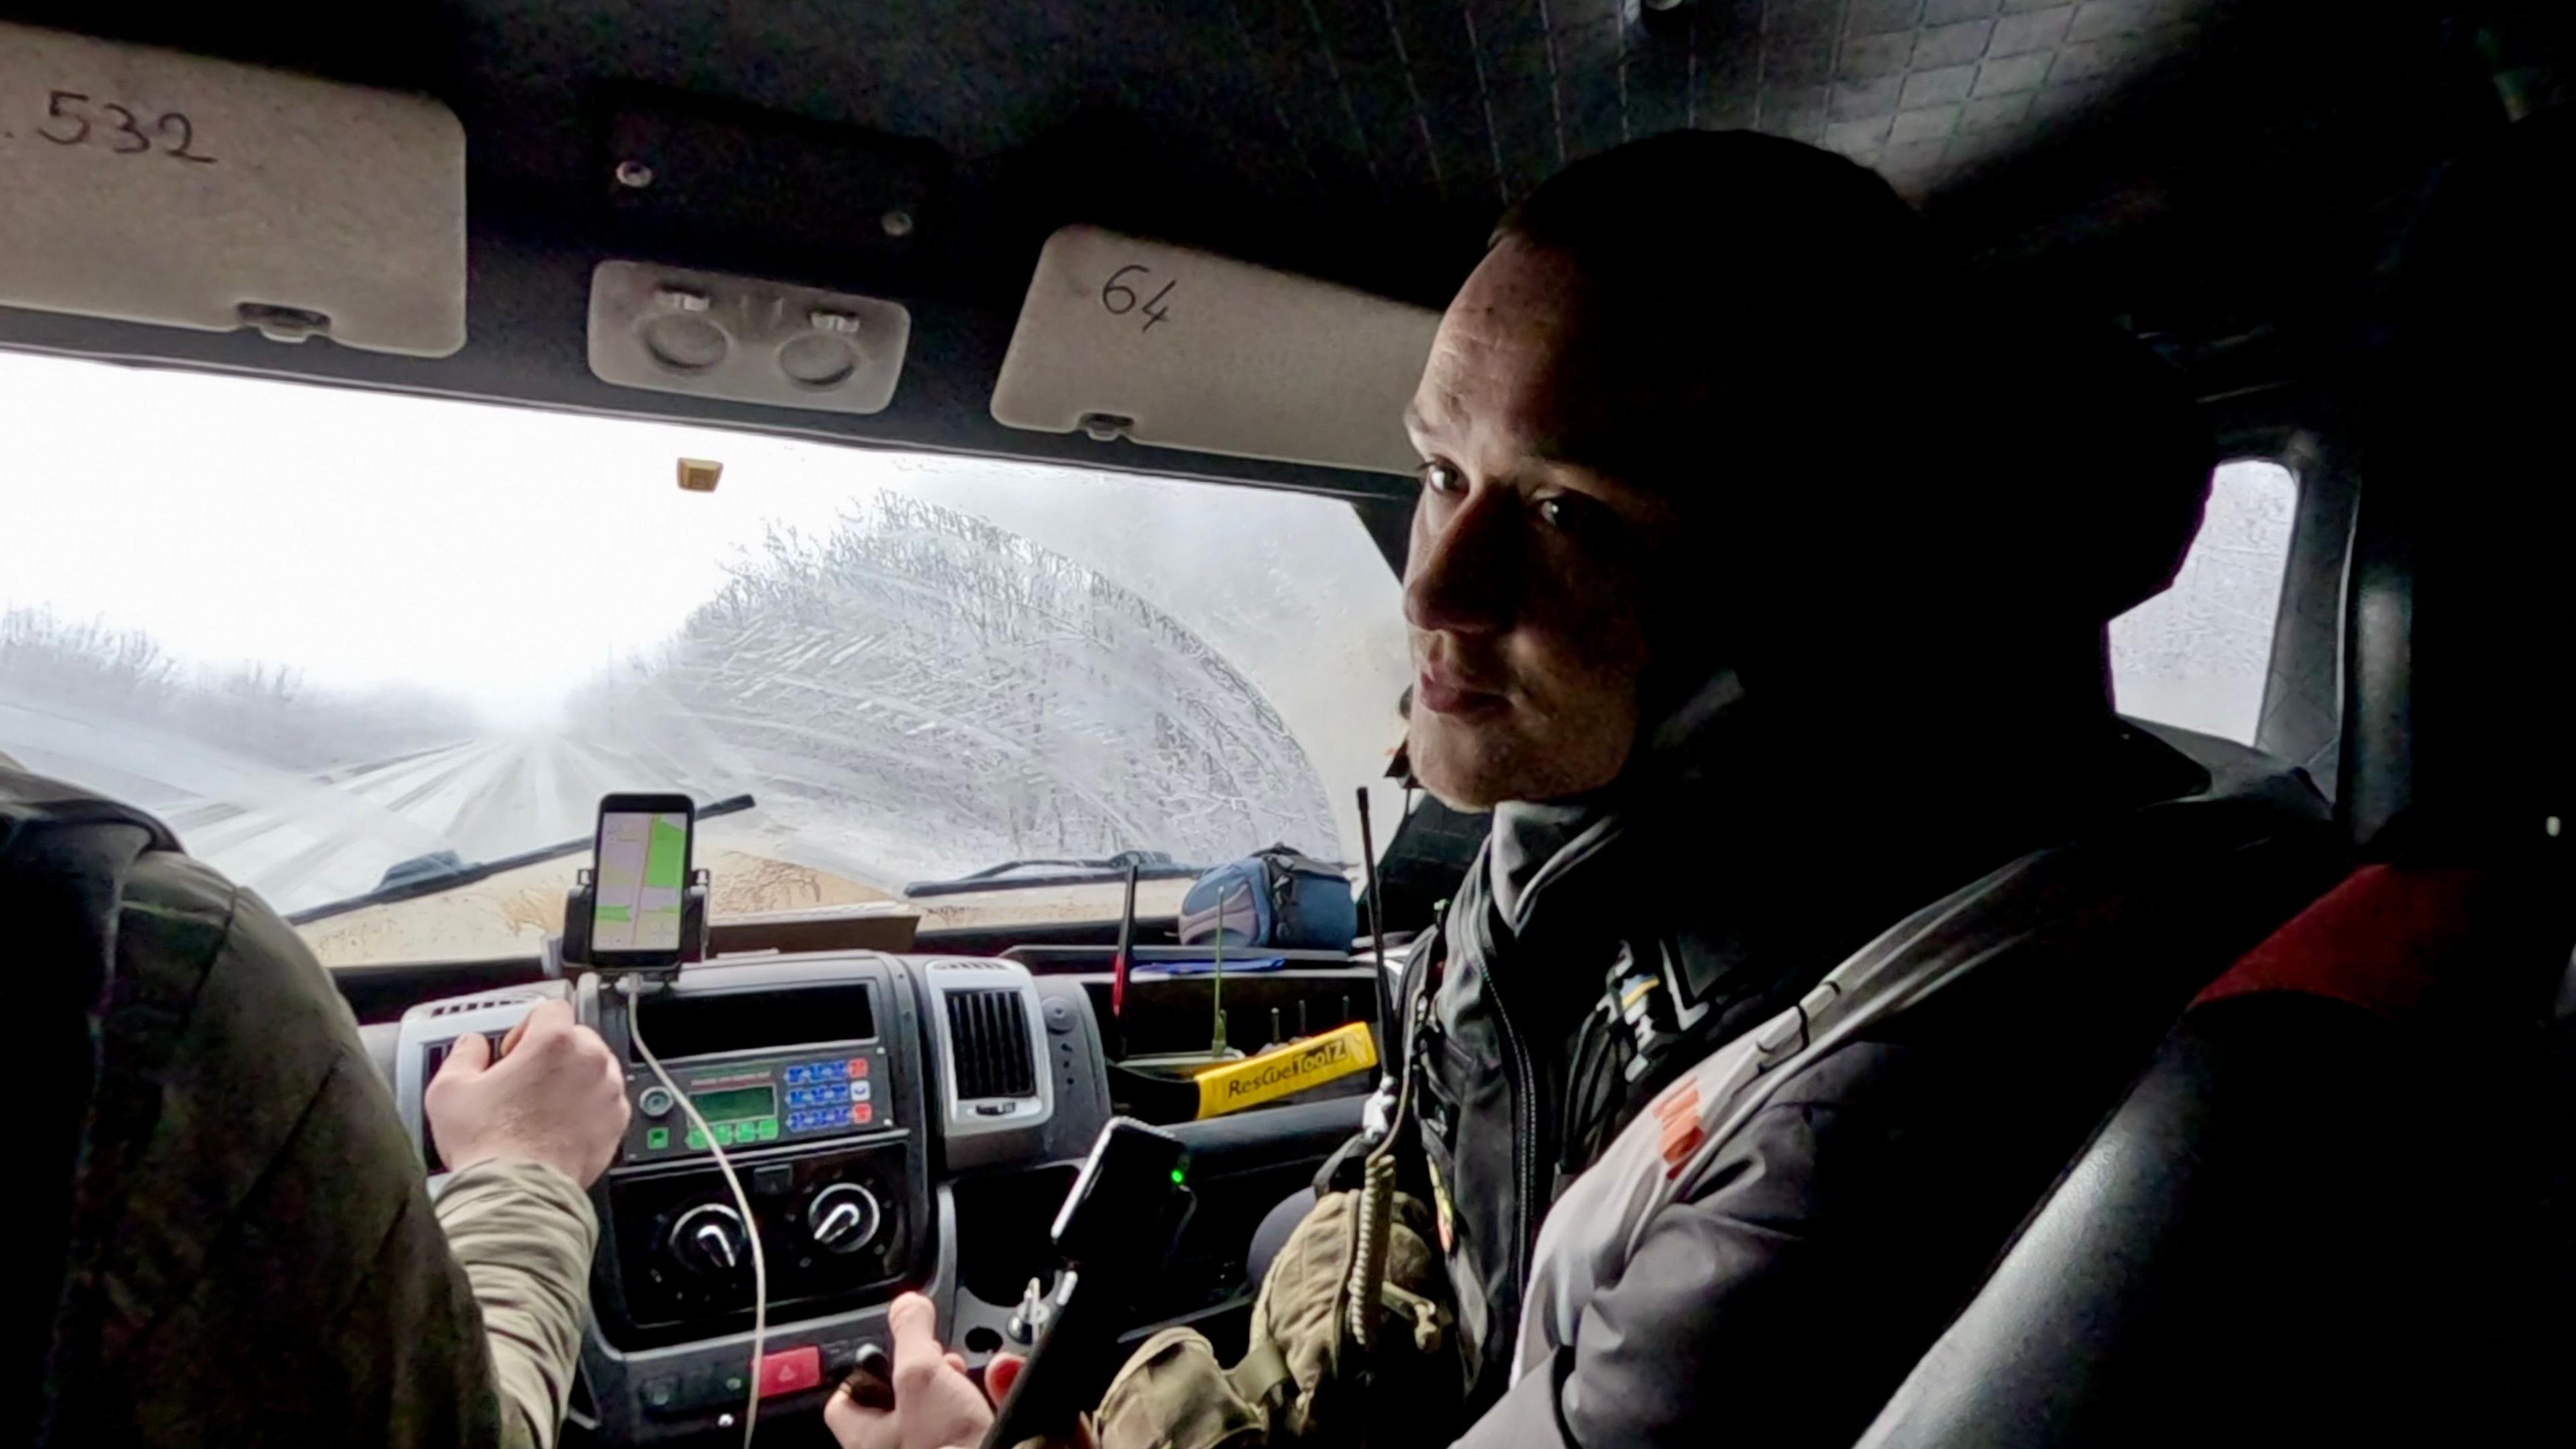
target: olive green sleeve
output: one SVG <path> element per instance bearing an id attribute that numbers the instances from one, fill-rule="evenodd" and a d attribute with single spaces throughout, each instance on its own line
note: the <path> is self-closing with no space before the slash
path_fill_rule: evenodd
<path id="1" fill-rule="evenodd" d="M 464 1268 L 484 1321 L 506 1442 L 536 1449 L 551 1449 L 556 1442 L 576 1371 L 587 1306 L 587 1278 L 599 1231 L 588 1194 L 557 1168 L 529 1161 L 494 1160 L 475 1164 L 453 1174 L 437 1197 L 435 1211 L 457 1261 Z"/>

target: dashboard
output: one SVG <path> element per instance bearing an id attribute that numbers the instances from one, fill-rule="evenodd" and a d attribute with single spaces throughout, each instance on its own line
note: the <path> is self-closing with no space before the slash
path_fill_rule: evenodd
<path id="1" fill-rule="evenodd" d="M 617 1159 L 591 1190 L 602 1228 L 573 1423 L 601 1443 L 673 1442 L 734 1423 L 757 1376 L 763 1416 L 815 1406 L 868 1342 L 886 1343 L 885 1304 L 908 1288 L 933 1298 L 947 1339 L 974 1366 L 1029 1336 L 1014 1316 L 1021 1284 L 1052 1276 L 1043 1226 L 1111 1112 L 1109 1064 L 1084 982 L 997 959 L 833 951 L 713 961 L 628 994 L 596 975 L 538 982 L 412 1006 L 392 1034 L 390 1073 L 399 1109 L 437 1192 L 444 1178 L 421 1104 L 423 1088 L 460 1035 L 505 1032 L 543 998 L 569 998 L 625 1065 L 631 1120 Z M 751 1238 L 757 1235 L 768 1277 L 767 1328 L 758 1365 L 751 1360 Z M 715 1161 L 722 1145 L 752 1208 L 746 1222 Z M 667 1088 L 646 1062 L 646 1047 L 671 1079 Z"/>

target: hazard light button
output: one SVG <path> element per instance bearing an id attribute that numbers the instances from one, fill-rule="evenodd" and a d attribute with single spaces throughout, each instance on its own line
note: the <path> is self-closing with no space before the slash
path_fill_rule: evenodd
<path id="1" fill-rule="evenodd" d="M 760 1360 L 759 1379 L 759 1396 L 764 1399 L 819 1387 L 822 1378 L 819 1347 L 808 1346 L 767 1355 Z"/>

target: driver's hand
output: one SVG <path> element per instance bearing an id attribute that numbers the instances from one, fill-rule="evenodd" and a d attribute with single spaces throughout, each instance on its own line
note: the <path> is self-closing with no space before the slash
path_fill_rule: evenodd
<path id="1" fill-rule="evenodd" d="M 542 1001 L 503 1039 L 498 1060 L 482 1034 L 460 1036 L 424 1094 L 423 1110 L 446 1165 L 453 1171 L 492 1159 L 525 1159 L 553 1166 L 586 1188 L 602 1173 L 617 1153 L 630 1116 L 622 1068 L 599 1034 L 576 1021 L 569 1002 Z"/>
<path id="2" fill-rule="evenodd" d="M 994 1355 L 985 1373 L 991 1398 L 968 1377 L 962 1357 L 945 1350 L 936 1334 L 936 1312 L 929 1298 L 908 1292 L 893 1301 L 887 1317 L 893 1340 L 891 1408 L 865 1406 L 845 1387 L 835 1390 L 825 1406 L 824 1421 L 842 1449 L 977 1449 L 994 1420 L 994 1404 L 1006 1396 L 1023 1362 L 1012 1355 Z M 1090 1435 L 1082 1436 L 1076 1449 L 1090 1449 Z"/>

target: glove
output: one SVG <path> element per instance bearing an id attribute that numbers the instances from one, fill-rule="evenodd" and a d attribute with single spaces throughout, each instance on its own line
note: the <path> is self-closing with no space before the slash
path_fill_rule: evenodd
<path id="1" fill-rule="evenodd" d="M 1376 1349 L 1365 1366 L 1343 1332 L 1348 1279 L 1357 1236 L 1358 1192 L 1339 1192 L 1324 1196 L 1293 1232 L 1275 1260 L 1255 1301 L 1246 1356 L 1232 1371 L 1221 1369 L 1208 1342 L 1192 1329 L 1168 1329 L 1148 1340 L 1113 1381 L 1096 1420 L 1101 1449 L 1250 1449 L 1273 1445 L 1447 1442 L 1441 1433 L 1459 1404 L 1463 1382 L 1440 1260 L 1427 1241 L 1431 1214 L 1417 1199 L 1395 1195 Z"/>
<path id="2" fill-rule="evenodd" d="M 1099 1449 L 1259 1449 L 1268 1442 L 1265 1416 L 1237 1392 L 1204 1336 L 1189 1328 L 1168 1328 L 1150 1337 L 1113 1379 L 1093 1420 Z"/>

